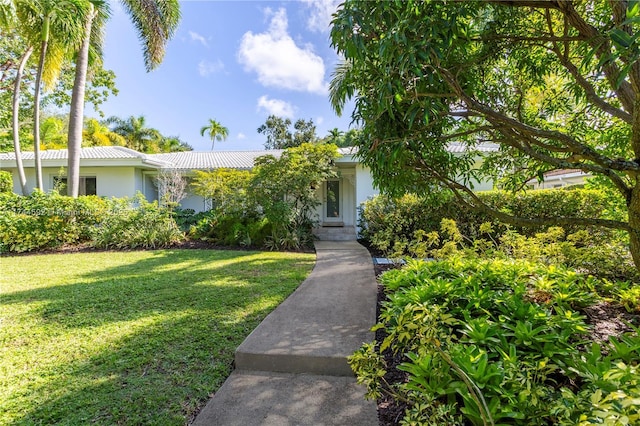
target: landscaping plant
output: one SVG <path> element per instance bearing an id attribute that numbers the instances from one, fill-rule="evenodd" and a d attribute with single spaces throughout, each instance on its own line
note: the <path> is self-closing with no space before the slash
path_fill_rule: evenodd
<path id="1" fill-rule="evenodd" d="M 0 252 L 24 252 L 55 248 L 64 245 L 86 244 L 93 247 L 126 249 L 137 248 L 156 248 L 169 246 L 182 240 L 184 236 L 176 223 L 170 208 L 159 206 L 157 202 L 148 203 L 140 193 L 136 198 L 108 199 L 95 196 L 83 196 L 76 199 L 60 195 L 55 192 L 45 194 L 38 190 L 28 196 L 21 196 L 10 193 L 0 193 Z"/>
<path id="2" fill-rule="evenodd" d="M 601 228 L 576 226 L 556 227 L 543 226 L 531 227 L 513 227 L 498 222 L 489 215 L 470 209 L 448 193 L 440 191 L 434 191 L 423 196 L 409 194 L 395 199 L 383 194 L 366 201 L 361 207 L 360 223 L 362 238 L 376 250 L 387 256 L 396 258 L 408 255 L 416 258 L 435 257 L 444 258 L 451 249 L 463 248 L 472 254 L 491 258 L 497 256 L 508 257 L 552 264 L 560 264 L 606 278 L 640 281 L 640 276 L 631 259 L 626 234 Z M 548 216 L 559 213 L 566 216 L 589 216 L 596 213 L 621 214 L 620 210 L 614 206 L 604 190 L 571 189 L 567 190 L 541 190 L 515 194 L 499 191 L 482 192 L 478 196 L 498 209 L 506 211 L 518 211 L 521 215 L 532 218 Z"/>
<path id="3" fill-rule="evenodd" d="M 584 309 L 600 300 L 599 291 L 610 283 L 563 268 L 510 260 L 486 260 L 453 256 L 447 260 L 427 262 L 413 260 L 400 270 L 392 270 L 382 275 L 381 282 L 389 299 L 383 303 L 376 329 L 384 331 L 385 337 L 379 345 L 366 344 L 349 359 L 360 383 L 367 385 L 369 398 L 377 398 L 385 394 L 405 403 L 407 408 L 400 424 L 503 425 L 554 425 L 637 424 L 640 420 L 640 382 L 637 367 L 640 357 L 640 338 L 636 326 L 630 325 L 629 332 L 601 341 L 593 339 Z M 406 381 L 388 384 L 385 352 L 393 354 L 402 361 L 396 369 L 406 374 Z"/>

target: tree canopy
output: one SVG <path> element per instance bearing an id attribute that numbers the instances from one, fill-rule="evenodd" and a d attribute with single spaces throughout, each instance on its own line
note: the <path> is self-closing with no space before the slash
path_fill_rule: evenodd
<path id="1" fill-rule="evenodd" d="M 267 140 L 264 145 L 266 149 L 285 149 L 299 146 L 305 143 L 315 143 L 317 140 L 316 127 L 312 119 L 307 120 L 299 119 L 293 124 L 294 130 L 290 129 L 292 123 L 291 119 L 279 117 L 274 115 L 270 115 L 262 126 L 258 127 L 257 132 L 266 136 Z"/>
<path id="2" fill-rule="evenodd" d="M 628 220 L 557 218 L 522 219 L 493 210 L 499 218 L 522 225 L 544 221 L 555 224 L 581 223 L 625 230 L 629 232 L 634 260 L 640 266 L 640 62 L 640 3 L 633 1 L 493 1 L 489 0 L 449 1 L 414 0 L 391 2 L 346 0 L 333 19 L 332 44 L 345 59 L 336 69 L 330 88 L 331 101 L 339 114 L 348 100 L 355 97 L 355 109 L 352 118 L 363 125 L 363 138 L 358 139 L 360 158 L 371 167 L 376 182 L 386 191 L 398 193 L 438 185 L 451 190 L 474 208 L 492 210 L 471 192 L 474 179 L 494 179 L 504 188 L 516 190 L 550 170 L 572 167 L 601 177 L 627 202 Z M 475 161 L 483 143 L 496 143 L 497 151 L 488 155 L 480 168 Z M 449 148 L 452 141 L 464 145 L 465 153 L 454 156 Z"/>

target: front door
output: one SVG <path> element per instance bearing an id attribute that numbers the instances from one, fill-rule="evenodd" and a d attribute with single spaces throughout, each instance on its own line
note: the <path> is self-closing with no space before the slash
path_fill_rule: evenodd
<path id="1" fill-rule="evenodd" d="M 342 205 L 342 184 L 340 180 L 330 180 L 325 182 L 324 191 L 323 222 L 327 225 L 342 225 L 343 220 Z"/>

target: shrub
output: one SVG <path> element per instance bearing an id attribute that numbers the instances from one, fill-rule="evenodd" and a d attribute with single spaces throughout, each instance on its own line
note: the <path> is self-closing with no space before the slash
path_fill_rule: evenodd
<path id="1" fill-rule="evenodd" d="M 190 228 L 189 235 L 190 237 L 222 245 L 249 247 L 264 247 L 267 239 L 272 232 L 272 226 L 268 219 L 256 217 L 242 217 L 231 215 L 225 215 L 221 214 L 217 211 L 212 210 L 208 212 L 200 213 L 196 215 L 197 223 Z"/>
<path id="2" fill-rule="evenodd" d="M 115 199 L 109 200 L 94 196 L 83 196 L 76 199 L 60 195 L 54 192 L 47 194 L 37 191 L 28 196 L 0 193 L 0 252 L 25 252 L 57 247 L 66 244 L 87 243 L 98 248 L 152 248 L 166 246 L 181 240 L 183 236 L 172 217 L 169 209 L 160 207 L 155 203 L 148 203 L 140 196 L 134 200 L 126 199 Z"/>
<path id="3" fill-rule="evenodd" d="M 135 199 L 113 199 L 111 207 L 102 223 L 92 229 L 92 245 L 99 248 L 113 248 L 122 249 L 167 247 L 183 240 L 184 236 L 175 222 L 170 209 L 158 205 L 157 201 L 147 202 L 140 193 Z"/>
<path id="4" fill-rule="evenodd" d="M 13 190 L 13 181 L 12 174 L 9 172 L 0 170 L 0 193 L 11 193 Z"/>
<path id="5" fill-rule="evenodd" d="M 380 346 L 366 344 L 349 359 L 360 383 L 366 383 L 369 397 L 378 397 L 383 392 L 391 392 L 398 399 L 408 402 L 409 408 L 405 414 L 404 424 L 551 424 L 568 425 L 607 424 L 604 419 L 633 419 L 627 424 L 636 424 L 640 419 L 640 410 L 636 402 L 640 392 L 637 369 L 640 358 L 640 338 L 635 331 L 602 343 L 591 343 L 582 309 L 600 299 L 594 290 L 604 285 L 594 278 L 561 268 L 507 260 L 465 260 L 458 258 L 436 262 L 410 261 L 403 269 L 386 272 L 380 279 L 390 299 L 382 307 L 376 328 L 387 334 Z M 383 355 L 387 349 L 405 361 L 397 368 L 407 374 L 407 380 L 392 388 L 385 385 L 386 368 Z"/>
<path id="6" fill-rule="evenodd" d="M 76 199 L 59 195 L 55 193 L 47 194 L 37 191 L 28 196 L 22 196 L 11 193 L 0 193 L 0 252 L 24 252 L 56 247 L 65 244 L 74 244 L 87 241 L 90 237 L 92 228 L 103 221 L 109 206 L 109 202 L 94 196 L 80 197 Z"/>
<path id="7" fill-rule="evenodd" d="M 547 263 L 558 263 L 605 277 L 620 279 L 638 279 L 638 272 L 633 264 L 628 247 L 628 239 L 623 233 L 599 228 L 582 228 L 577 226 L 520 228 L 505 225 L 482 213 L 466 209 L 446 193 L 437 192 L 421 197 L 410 195 L 395 199 L 380 195 L 363 204 L 361 216 L 362 237 L 376 249 L 394 258 L 409 255 L 421 258 L 429 256 L 444 257 L 454 249 L 471 249 L 477 254 L 487 256 L 497 254 Z M 602 191 L 576 189 L 571 190 L 542 190 L 516 195 L 500 191 L 478 194 L 487 202 L 505 211 L 531 217 L 550 217 L 558 213 L 563 216 L 594 217 L 612 206 Z M 441 229 L 444 219 L 453 220 L 453 228 L 448 230 Z M 448 233 L 456 232 L 454 237 Z"/>
<path id="8" fill-rule="evenodd" d="M 490 222 L 495 236 L 500 236 L 508 229 L 513 229 L 524 236 L 531 236 L 547 230 L 550 226 L 521 227 L 508 227 L 484 212 L 473 211 L 447 192 L 435 191 L 421 196 L 410 194 L 396 199 L 382 194 L 365 202 L 361 207 L 360 223 L 363 238 L 382 251 L 392 248 L 396 242 L 407 243 L 411 241 L 416 231 L 421 230 L 427 232 L 436 231 L 440 228 L 441 220 L 446 218 L 455 220 L 462 234 L 471 241 L 484 236 L 479 228 L 480 224 Z M 583 189 L 561 190 L 552 189 L 515 193 L 494 190 L 477 194 L 486 203 L 501 211 L 529 218 L 543 218 L 559 216 L 588 218 L 599 217 L 611 208 L 611 203 L 604 191 L 592 189 Z M 565 227 L 566 234 L 570 234 L 585 228 L 577 225 Z M 594 234 L 609 237 L 613 232 L 597 229 Z"/>

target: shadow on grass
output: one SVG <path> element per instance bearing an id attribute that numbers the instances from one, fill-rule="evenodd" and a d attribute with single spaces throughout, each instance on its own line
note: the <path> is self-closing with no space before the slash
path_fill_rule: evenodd
<path id="1" fill-rule="evenodd" d="M 303 279 L 304 275 L 293 270 L 277 267 L 279 260 L 266 258 L 258 252 L 244 252 L 178 251 L 154 251 L 154 257 L 85 274 L 71 283 L 11 293 L 0 297 L 2 304 L 45 302 L 37 307 L 43 321 L 55 323 L 62 327 L 85 327 L 95 325 L 102 325 L 106 322 L 127 321 L 169 311 L 181 311 L 188 308 L 197 309 L 208 308 L 216 304 L 222 304 L 224 308 L 239 304 L 246 305 L 262 294 L 264 285 L 277 286 L 266 290 L 278 290 L 279 283 L 288 279 Z"/>
<path id="2" fill-rule="evenodd" d="M 137 261 L 87 273 L 69 284 L 12 293 L 2 297 L 2 304 L 45 302 L 33 304 L 38 308 L 31 313 L 51 329 L 96 331 L 96 338 L 104 327 L 112 328 L 135 326 L 111 340 L 102 340 L 89 352 L 94 354 L 50 366 L 47 371 L 35 372 L 41 377 L 52 376 L 54 380 L 31 381 L 4 409 L 24 413 L 13 424 L 183 424 L 190 419 L 222 383 L 231 370 L 234 350 L 259 322 L 301 282 L 312 263 L 307 261 L 279 260 L 266 254 L 247 252 L 224 252 L 167 250 Z M 33 404 L 25 406 L 27 400 Z"/>

